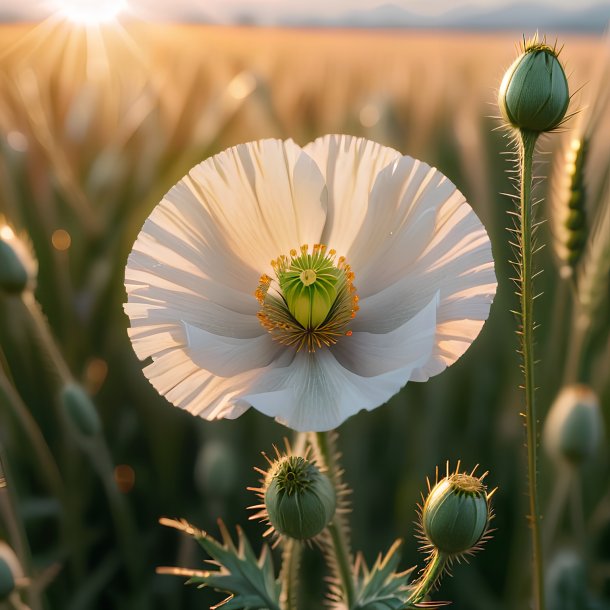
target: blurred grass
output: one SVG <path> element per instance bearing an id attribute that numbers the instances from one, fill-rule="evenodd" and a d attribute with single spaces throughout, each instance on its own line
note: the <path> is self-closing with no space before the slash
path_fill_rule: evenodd
<path id="1" fill-rule="evenodd" d="M 523 608 L 528 591 L 529 557 L 521 402 L 514 325 L 507 211 L 513 204 L 498 192 L 513 192 L 505 170 L 513 168 L 501 154 L 509 144 L 496 129 L 494 95 L 504 69 L 512 60 L 520 35 L 292 30 L 128 24 L 123 28 L 76 30 L 65 24 L 49 23 L 37 26 L 0 26 L 0 212 L 31 238 L 40 263 L 37 296 L 74 376 L 92 393 L 104 425 L 104 435 L 115 464 L 129 466 L 118 471 L 137 532 L 137 581 L 128 578 L 103 485 L 85 449 L 57 417 L 57 383 L 17 299 L 0 296 L 0 360 L 49 444 L 66 485 L 68 508 L 79 532 L 80 556 L 70 555 L 59 526 L 62 509 L 40 473 L 40 463 L 7 403 L 2 405 L 0 438 L 37 568 L 57 567 L 58 573 L 46 589 L 47 608 L 203 608 L 219 597 L 184 587 L 179 579 L 153 574 L 157 565 L 201 565 L 198 550 L 156 524 L 160 516 L 183 517 L 216 534 L 215 517 L 244 525 L 254 538 L 264 527 L 246 522 L 245 507 L 254 500 L 244 488 L 257 480 L 251 467 L 263 464 L 259 452 L 281 442 L 285 429 L 253 411 L 232 422 L 206 423 L 172 407 L 148 385 L 125 333 L 123 271 L 127 255 L 144 220 L 161 197 L 195 162 L 240 142 L 267 137 L 294 138 L 300 145 L 331 131 L 369 137 L 436 166 L 458 186 L 488 228 L 496 259 L 499 290 L 489 321 L 471 350 L 445 373 L 424 384 L 410 384 L 385 407 L 352 418 L 339 429 L 347 477 L 353 488 L 354 546 L 371 559 L 397 536 L 406 537 L 405 567 L 421 561 L 412 535 L 416 501 L 436 466 L 461 459 L 467 469 L 479 462 L 500 490 L 496 497 L 496 535 L 483 554 L 443 584 L 439 597 L 453 599 L 456 610 Z M 583 472 L 584 509 L 590 528 L 585 554 L 591 590 L 606 601 L 610 595 L 610 503 L 607 451 Z M 545 293 L 539 300 L 540 405 L 544 414 L 562 382 L 561 365 L 565 357 L 550 329 L 564 329 L 569 311 L 555 312 L 557 277 L 550 249 L 538 258 L 547 271 L 538 283 Z M 594 60 L 604 46 L 599 38 L 561 37 L 573 90 L 594 77 Z M 606 333 L 595 351 L 597 391 L 602 395 L 608 422 L 610 353 Z M 306 559 L 314 595 L 323 592 L 320 562 L 312 552 Z M 584 545 L 565 521 L 554 547 Z M 550 464 L 542 462 L 543 507 L 549 500 L 554 475 Z M 544 141 L 546 151 L 560 144 L 556 136 Z M 608 141 L 608 115 L 598 138 Z"/>

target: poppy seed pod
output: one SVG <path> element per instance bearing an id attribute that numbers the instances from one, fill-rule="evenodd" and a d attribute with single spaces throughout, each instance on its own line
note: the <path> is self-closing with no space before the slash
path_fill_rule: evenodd
<path id="1" fill-rule="evenodd" d="M 564 119 L 570 100 L 568 82 L 556 50 L 536 40 L 526 46 L 524 51 L 513 63 L 506 72 L 501 84 L 498 99 L 498 104 L 503 117 L 509 125 L 517 129 L 538 132 L 550 131 L 556 128 Z"/>
<path id="2" fill-rule="evenodd" d="M 334 516 L 336 505 L 336 496 L 334 487 L 328 476 L 322 473 L 314 463 L 299 456 L 285 456 L 276 461 L 267 476 L 264 500 L 269 521 L 278 533 L 300 540 L 310 539 L 321 533 Z"/>
<path id="3" fill-rule="evenodd" d="M 595 453 L 600 444 L 602 431 L 602 417 L 598 398 L 591 388 L 582 384 L 574 384 L 563 388 L 552 405 L 546 420 L 543 436 L 544 446 L 550 456 L 556 459 L 564 460 L 574 465 L 580 465 Z"/>
<path id="4" fill-rule="evenodd" d="M 480 478 L 463 473 L 455 472 L 439 481 L 431 490 L 421 512 L 421 524 L 425 537 L 430 544 L 440 552 L 450 555 L 458 555 L 471 551 L 486 533 L 490 519 L 489 498 L 486 492 L 486 487 Z"/>

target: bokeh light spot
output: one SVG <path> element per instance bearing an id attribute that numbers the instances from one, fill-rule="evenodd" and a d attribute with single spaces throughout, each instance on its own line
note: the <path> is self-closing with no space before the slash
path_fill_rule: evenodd
<path id="1" fill-rule="evenodd" d="M 123 493 L 129 493 L 133 488 L 135 484 L 136 475 L 134 470 L 130 465 L 122 464 L 115 467 L 114 472 L 114 478 L 118 488 Z"/>
<path id="2" fill-rule="evenodd" d="M 51 238 L 52 244 L 55 249 L 60 251 L 64 251 L 70 248 L 71 244 L 71 236 L 66 230 L 62 229 L 56 229 L 53 233 Z"/>
<path id="3" fill-rule="evenodd" d="M 362 126 L 368 128 L 373 127 L 379 122 L 380 118 L 380 112 L 377 106 L 373 104 L 367 104 L 360 109 L 359 119 Z"/>
<path id="4" fill-rule="evenodd" d="M 14 151 L 19 152 L 26 152 L 28 149 L 28 141 L 25 135 L 21 132 L 16 130 L 12 130 L 7 134 L 6 139 L 8 144 Z"/>
<path id="5" fill-rule="evenodd" d="M 257 84 L 255 76 L 252 73 L 244 71 L 235 76 L 228 85 L 228 92 L 235 100 L 242 100 L 252 93 L 256 88 Z"/>
<path id="6" fill-rule="evenodd" d="M 95 394 L 100 390 L 106 379 L 108 371 L 108 364 L 103 358 L 93 358 L 86 364 L 84 375 L 86 384 L 91 394 Z"/>

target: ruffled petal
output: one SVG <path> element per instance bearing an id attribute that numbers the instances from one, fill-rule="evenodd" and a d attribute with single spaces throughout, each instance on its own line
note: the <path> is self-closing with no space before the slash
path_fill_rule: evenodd
<path id="1" fill-rule="evenodd" d="M 156 390 L 173 404 L 193 414 L 209 420 L 224 418 L 234 419 L 244 413 L 249 408 L 247 404 L 234 402 L 233 397 L 249 385 L 258 373 L 255 369 L 231 378 L 218 377 L 198 367 L 184 350 L 172 350 L 156 359 L 148 366 L 143 369 L 144 373 Z"/>
<path id="2" fill-rule="evenodd" d="M 313 354 L 300 351 L 289 366 L 270 370 L 259 378 L 250 393 L 244 394 L 238 402 L 240 406 L 250 405 L 265 414 L 274 417 L 279 422 L 297 431 L 326 431 L 335 428 L 348 418 L 361 410 L 371 410 L 383 404 L 403 387 L 409 379 L 412 371 L 429 357 L 429 353 L 423 353 L 414 361 L 397 370 L 372 377 L 363 377 L 347 369 L 339 363 L 331 350 L 321 350 Z"/>
<path id="3" fill-rule="evenodd" d="M 248 404 L 239 400 L 240 396 L 250 391 L 261 375 L 274 368 L 288 366 L 295 353 L 287 350 L 274 360 L 273 348 L 260 343 L 266 336 L 251 340 L 227 340 L 211 335 L 206 336 L 204 342 L 201 329 L 185 328 L 180 331 L 174 328 L 177 345 L 157 355 L 151 364 L 144 368 L 145 375 L 159 393 L 176 406 L 209 420 L 224 418 L 236 418 L 249 408 Z M 208 371 L 203 365 L 214 370 Z"/>
<path id="4" fill-rule="evenodd" d="M 183 323 L 186 336 L 186 346 L 185 351 L 196 365 L 220 377 L 229 377 L 240 374 L 252 369 L 264 368 L 272 363 L 280 351 L 285 349 L 281 344 L 274 342 L 270 335 L 266 333 L 254 338 L 247 339 L 219 336 L 187 323 Z"/>
<path id="5" fill-rule="evenodd" d="M 263 140 L 233 147 L 201 163 L 190 171 L 184 182 L 201 203 L 210 224 L 214 225 L 234 252 L 242 261 L 256 269 L 259 274 L 270 270 L 270 261 L 305 243 L 319 242 L 326 219 L 327 197 L 324 179 L 315 161 L 291 140 Z"/>
<path id="6" fill-rule="evenodd" d="M 342 135 L 327 135 L 314 141 L 304 147 L 305 152 L 316 161 L 325 179 L 328 190 L 328 213 L 322 236 L 320 241 L 348 258 L 348 262 L 353 263 L 352 256 L 357 255 L 357 251 L 350 249 L 367 214 L 369 194 L 380 170 L 400 157 L 400 153 L 395 150 L 365 139 Z"/>
<path id="7" fill-rule="evenodd" d="M 362 409 L 370 410 L 384 403 L 401 389 L 410 379 L 414 371 L 423 366 L 430 358 L 435 344 L 437 295 L 419 313 L 403 326 L 388 334 L 356 333 L 340 342 L 330 350 L 320 350 L 312 354 L 298 353 L 289 366 L 271 369 L 264 373 L 254 385 L 252 392 L 241 397 L 240 403 L 246 403 L 297 431 L 320 431 L 332 429 Z"/>
<path id="8" fill-rule="evenodd" d="M 431 359 L 413 373 L 412 380 L 423 381 L 439 373 L 459 358 L 476 337 L 488 315 L 497 287 L 489 238 L 479 219 L 453 184 L 437 170 L 419 161 L 403 156 L 400 160 L 382 170 L 372 190 L 369 211 L 354 244 L 368 253 L 368 261 L 361 265 L 359 259 L 352 263 L 360 296 L 360 310 L 351 326 L 353 332 L 388 333 L 400 327 L 418 313 L 435 294 L 440 294 L 435 345 Z"/>
<path id="9" fill-rule="evenodd" d="M 373 377 L 402 368 L 411 363 L 420 361 L 423 356 L 425 362 L 432 354 L 435 341 L 437 313 L 440 297 L 438 291 L 425 307 L 401 326 L 387 333 L 355 332 L 349 337 L 342 339 L 333 349 L 333 353 L 339 362 L 346 368 L 360 376 L 367 377 Z"/>

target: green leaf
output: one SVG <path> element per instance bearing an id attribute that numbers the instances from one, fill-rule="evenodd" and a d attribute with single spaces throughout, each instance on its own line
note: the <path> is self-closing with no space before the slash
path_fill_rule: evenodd
<path id="1" fill-rule="evenodd" d="M 369 570 L 361 554 L 357 556 L 354 568 L 354 574 L 356 595 L 353 610 L 397 610 L 405 607 L 405 603 L 409 594 L 408 585 L 413 568 L 403 572 L 396 572 L 400 559 L 401 540 L 396 540 L 385 556 L 379 555 L 373 567 Z"/>
<path id="2" fill-rule="evenodd" d="M 193 537 L 212 559 L 209 563 L 218 567 L 217 570 L 209 571 L 160 569 L 160 573 L 171 573 L 190 576 L 186 584 L 195 584 L 201 587 L 210 587 L 218 591 L 230 594 L 227 598 L 215 607 L 225 610 L 280 610 L 279 598 L 281 586 L 275 574 L 271 556 L 268 548 L 265 544 L 258 559 L 242 529 L 237 527 L 237 547 L 234 543 L 224 523 L 219 520 L 222 542 L 216 540 L 205 532 L 194 527 L 184 520 L 177 521 L 168 519 L 160 519 L 162 524 L 182 531 Z"/>

